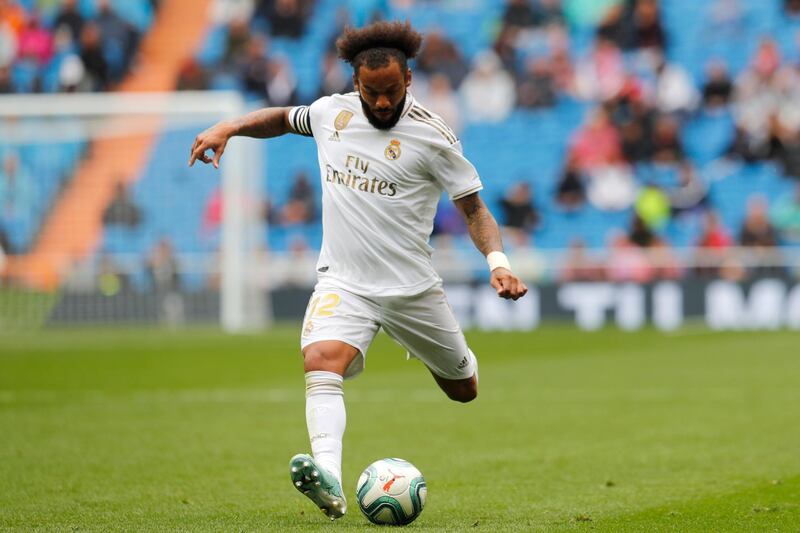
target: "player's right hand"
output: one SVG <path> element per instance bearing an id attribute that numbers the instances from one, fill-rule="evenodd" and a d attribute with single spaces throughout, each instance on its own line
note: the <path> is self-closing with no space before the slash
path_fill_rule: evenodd
<path id="1" fill-rule="evenodd" d="M 490 280 L 490 285 L 496 290 L 499 297 L 507 299 L 517 300 L 527 293 L 527 286 L 516 276 L 510 271 L 503 267 L 499 267 L 492 270 Z"/>
<path id="2" fill-rule="evenodd" d="M 206 164 L 213 163 L 215 168 L 219 168 L 219 162 L 228 141 L 231 136 L 230 125 L 224 122 L 220 122 L 196 136 L 190 154 L 189 166 L 191 167 L 197 159 Z M 211 150 L 214 154 L 213 159 L 206 155 L 207 150 Z"/>

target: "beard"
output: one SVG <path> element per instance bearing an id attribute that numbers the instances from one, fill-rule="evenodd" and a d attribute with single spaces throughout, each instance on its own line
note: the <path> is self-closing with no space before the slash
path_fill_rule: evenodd
<path id="1" fill-rule="evenodd" d="M 394 127 L 399 120 L 404 110 L 406 99 L 405 95 L 389 119 L 382 119 L 373 114 L 365 100 L 364 100 L 359 93 L 359 97 L 362 107 L 362 109 L 367 119 L 372 126 L 380 130 L 388 130 Z"/>

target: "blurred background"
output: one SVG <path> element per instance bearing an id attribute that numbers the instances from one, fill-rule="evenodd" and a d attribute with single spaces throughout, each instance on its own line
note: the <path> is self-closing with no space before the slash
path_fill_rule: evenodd
<path id="1" fill-rule="evenodd" d="M 408 20 L 426 36 L 420 56 L 412 63 L 414 96 L 453 126 L 484 181 L 483 196 L 501 225 L 512 265 L 535 290 L 515 305 L 497 300 L 488 286 L 485 261 L 472 245 L 461 217 L 445 196 L 440 203 L 433 236 L 434 260 L 462 323 L 485 329 L 534 329 L 543 321 L 563 320 L 591 330 L 612 323 L 627 331 L 651 325 L 668 331 L 697 320 L 714 329 L 800 328 L 800 0 L 0 0 L 0 330 L 84 324 L 220 324 L 231 330 L 266 326 L 274 320 L 300 320 L 315 280 L 315 262 L 321 239 L 319 174 L 313 140 L 291 135 L 265 142 L 235 141 L 220 170 L 186 166 L 193 137 L 216 121 L 263 106 L 306 105 L 322 95 L 352 90 L 350 68 L 336 57 L 334 41 L 346 24 L 360 26 L 377 19 Z"/>

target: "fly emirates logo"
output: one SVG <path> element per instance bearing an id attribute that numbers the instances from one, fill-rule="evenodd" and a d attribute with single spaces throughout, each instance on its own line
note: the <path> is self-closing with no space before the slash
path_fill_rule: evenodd
<path id="1" fill-rule="evenodd" d="M 329 164 L 326 167 L 326 181 L 335 184 L 340 185 L 363 192 L 375 194 L 387 197 L 394 197 L 397 193 L 397 184 L 374 177 L 370 178 L 367 174 L 370 162 L 355 156 L 347 155 L 345 167 L 345 171 L 338 170 Z"/>

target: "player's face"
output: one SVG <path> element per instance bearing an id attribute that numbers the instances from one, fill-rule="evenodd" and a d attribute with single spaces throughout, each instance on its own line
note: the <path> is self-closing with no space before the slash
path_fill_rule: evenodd
<path id="1" fill-rule="evenodd" d="M 353 78 L 355 88 L 359 93 L 364 113 L 371 124 L 378 129 L 390 129 L 398 122 L 403 110 L 407 89 L 411 82 L 411 73 L 410 68 L 403 72 L 399 63 L 395 60 L 391 60 L 388 65 L 374 69 L 370 69 L 363 65 L 359 69 Z"/>

